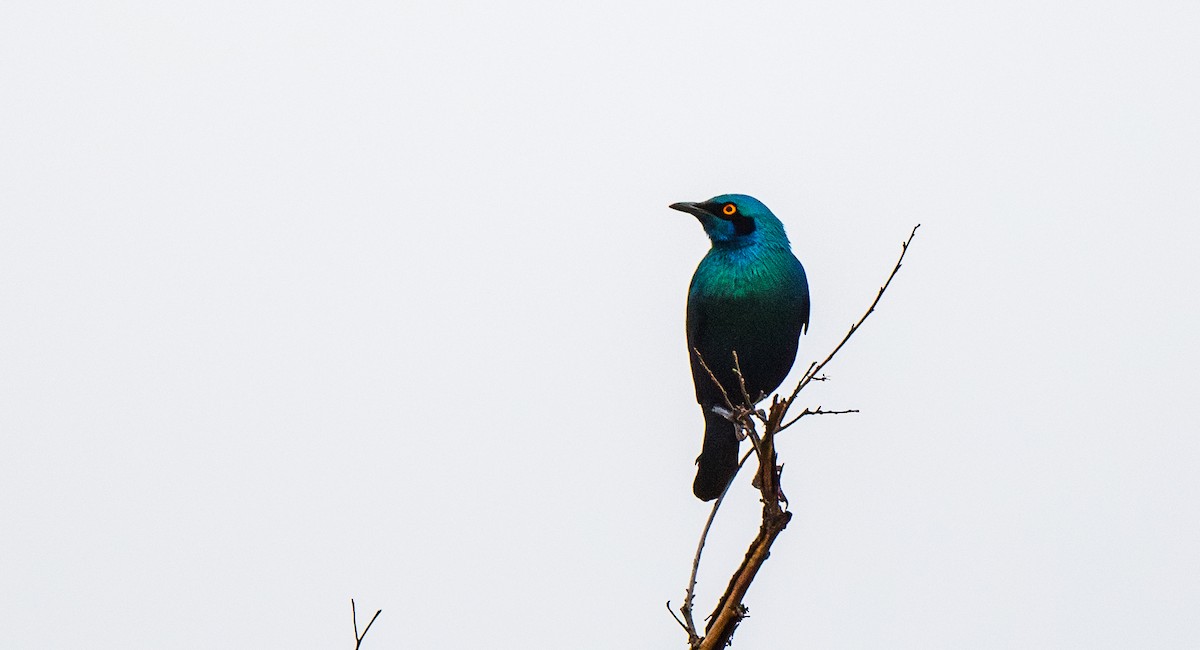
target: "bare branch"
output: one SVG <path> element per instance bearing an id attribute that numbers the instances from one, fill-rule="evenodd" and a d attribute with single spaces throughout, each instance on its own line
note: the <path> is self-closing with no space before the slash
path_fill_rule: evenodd
<path id="1" fill-rule="evenodd" d="M 800 419 L 808 415 L 832 415 L 854 413 L 859 413 L 859 409 L 832 410 L 830 411 L 823 410 L 821 406 L 817 406 L 815 410 L 807 408 L 794 418 L 785 424 L 779 427 L 777 433 L 793 425 Z"/>
<path id="2" fill-rule="evenodd" d="M 759 533 L 751 545 L 742 563 L 732 577 L 726 590 L 710 616 L 705 635 L 699 646 L 692 646 L 700 650 L 722 648 L 728 644 L 738 624 L 748 611 L 741 601 L 759 569 L 769 555 L 769 550 L 775 539 L 786 526 L 792 515 L 779 505 L 783 495 L 778 483 L 779 477 L 775 462 L 774 437 L 787 410 L 788 403 L 776 397 L 772 403 L 758 451 L 759 457 L 759 469 L 756 479 L 762 495 L 763 518 Z"/>
<path id="3" fill-rule="evenodd" d="M 354 627 L 354 633 L 356 641 L 355 650 L 359 650 L 361 646 L 362 642 L 370 628 L 380 614 L 382 610 L 378 610 L 371 619 L 363 630 L 361 636 L 358 631 L 356 612 L 356 607 L 354 599 L 351 599 L 352 609 L 352 619 Z"/>
<path id="4" fill-rule="evenodd" d="M 758 451 L 760 442 L 752 416 L 758 415 L 754 408 L 754 402 L 748 393 L 740 366 L 740 360 L 735 349 L 732 353 L 734 364 L 733 370 L 738 380 L 739 386 L 745 405 L 734 413 L 734 423 L 739 433 L 739 440 L 748 437 L 751 441 L 754 449 Z"/>
<path id="5" fill-rule="evenodd" d="M 672 609 L 670 600 L 666 600 L 666 607 L 669 613 L 683 629 L 687 633 L 689 634 L 689 639 L 694 634 L 694 630 L 689 628 L 687 624 L 686 625 Z"/>
<path id="6" fill-rule="evenodd" d="M 753 448 L 743 455 L 734 473 L 735 478 L 752 453 L 758 455 L 759 465 L 753 485 L 761 491 L 762 523 L 741 564 L 730 579 L 727 588 L 709 617 L 704 636 L 698 636 L 693 618 L 693 606 L 696 578 L 703 548 L 718 509 L 723 502 L 725 493 L 714 503 L 701 535 L 694 559 L 684 604 L 680 609 L 686 623 L 675 617 L 688 634 L 690 649 L 695 650 L 723 648 L 728 645 L 738 625 L 748 612 L 742 601 L 751 583 L 768 556 L 771 545 L 793 516 L 787 509 L 787 500 L 780 486 L 782 466 L 776 464 L 775 435 L 809 415 L 830 415 L 857 413 L 858 409 L 824 410 L 820 405 L 813 409 L 808 408 L 784 424 L 784 418 L 799 392 L 812 381 L 827 381 L 827 377 L 820 373 L 873 312 L 898 271 L 920 224 L 916 224 L 903 245 L 899 259 L 869 307 L 833 350 L 822 362 L 812 362 L 790 395 L 785 400 L 776 395 L 766 416 L 754 409 L 754 402 L 748 394 L 738 358 L 734 351 L 735 372 L 747 409 L 735 409 L 726 391 L 696 350 L 702 366 L 720 390 L 735 421 L 752 440 Z M 757 432 L 752 415 L 763 421 L 764 428 L 761 437 Z"/>
<path id="7" fill-rule="evenodd" d="M 745 380 L 740 365 L 740 360 L 737 351 L 733 349 L 732 354 L 734 362 L 734 373 L 738 380 L 740 391 L 747 409 L 753 410 L 755 403 L 750 396 L 746 387 Z"/>
<path id="8" fill-rule="evenodd" d="M 786 401 L 791 403 L 800 391 L 811 382 L 814 378 L 832 359 L 842 348 L 856 331 L 860 328 L 867 318 L 875 309 L 884 293 L 899 270 L 910 243 L 913 239 L 920 224 L 916 224 L 912 230 L 908 239 L 902 243 L 902 250 L 896 264 L 866 311 L 858 321 L 852 325 L 847 333 L 841 341 L 823 361 L 810 367 Z"/>
<path id="9" fill-rule="evenodd" d="M 701 365 L 712 381 L 720 391 L 728 408 L 731 412 L 736 413 L 736 410 L 726 390 L 722 385 L 713 372 L 707 364 L 697 348 L 693 348 L 693 351 Z"/>
<path id="10" fill-rule="evenodd" d="M 716 514 L 732 482 L 732 480 L 714 503 L 701 534 L 694 557 L 684 601 L 680 609 L 686 622 L 685 629 L 689 635 L 689 644 L 695 645 L 700 639 L 695 626 L 693 614 L 694 593 L 700 560 L 705 543 Z"/>
<path id="11" fill-rule="evenodd" d="M 700 537 L 694 558 L 684 602 L 680 609 L 687 623 L 680 623 L 689 635 L 689 645 L 696 648 L 702 639 L 696 631 L 693 615 L 693 608 L 696 580 L 701 557 L 704 546 L 717 512 L 722 503 L 729 488 L 733 483 L 732 477 L 724 492 L 714 503 Z M 755 449 L 750 449 L 742 456 L 734 473 L 734 479 L 751 455 L 755 453 Z M 672 616 L 679 620 L 672 611 Z"/>

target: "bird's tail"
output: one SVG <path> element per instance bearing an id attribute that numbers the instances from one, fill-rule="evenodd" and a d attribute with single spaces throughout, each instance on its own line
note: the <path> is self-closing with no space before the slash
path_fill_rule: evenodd
<path id="1" fill-rule="evenodd" d="M 697 460 L 698 469 L 693 486 L 694 495 L 704 501 L 710 501 L 721 496 L 737 469 L 739 441 L 736 436 L 734 423 L 706 408 L 704 413 L 706 425 L 702 451 Z"/>

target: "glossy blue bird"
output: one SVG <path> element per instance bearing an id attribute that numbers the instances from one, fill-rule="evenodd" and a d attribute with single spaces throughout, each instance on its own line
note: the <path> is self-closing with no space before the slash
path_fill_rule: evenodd
<path id="1" fill-rule="evenodd" d="M 737 468 L 739 443 L 733 422 L 723 414 L 725 398 L 699 360 L 703 359 L 735 404 L 744 401 L 734 370 L 735 350 L 749 396 L 756 401 L 776 390 L 793 366 L 801 333 L 808 328 L 810 299 L 805 269 L 793 254 L 782 223 L 763 203 L 748 195 L 723 194 L 702 202 L 677 202 L 670 207 L 696 216 L 712 244 L 693 275 L 687 302 L 687 339 L 694 385 L 705 421 L 705 433 L 693 490 L 695 495 L 706 502 L 721 496 Z"/>

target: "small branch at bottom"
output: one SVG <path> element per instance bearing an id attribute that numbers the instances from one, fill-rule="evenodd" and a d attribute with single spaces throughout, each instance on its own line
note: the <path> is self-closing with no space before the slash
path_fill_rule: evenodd
<path id="1" fill-rule="evenodd" d="M 359 650 L 361 646 L 362 642 L 370 628 L 380 614 L 382 610 L 377 610 L 360 635 L 358 629 L 356 611 L 356 607 L 354 599 L 351 599 L 352 609 L 352 619 L 354 627 L 354 633 L 356 641 L 355 650 Z"/>
<path id="2" fill-rule="evenodd" d="M 826 411 L 819 406 L 814 410 L 806 408 L 799 414 L 788 422 L 779 427 L 779 432 L 796 423 L 800 419 L 808 415 L 832 415 L 854 413 L 861 412 L 857 409 L 834 410 Z"/>

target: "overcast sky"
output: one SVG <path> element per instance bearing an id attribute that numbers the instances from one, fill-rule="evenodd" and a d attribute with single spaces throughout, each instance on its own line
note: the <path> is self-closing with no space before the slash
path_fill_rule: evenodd
<path id="1" fill-rule="evenodd" d="M 349 599 L 381 614 L 364 648 L 671 648 L 686 641 L 662 604 L 680 601 L 706 507 L 690 494 L 702 428 L 683 338 L 687 282 L 708 244 L 697 222 L 666 205 L 732 191 L 757 195 L 783 220 L 811 281 L 813 312 L 796 367 L 824 356 L 872 299 L 913 225 L 922 224 L 907 262 L 881 306 L 803 401 L 862 414 L 808 419 L 780 440 L 793 519 L 749 594 L 736 648 L 1180 648 L 1200 646 L 1200 387 L 1197 380 L 1200 255 L 1200 6 L 1194 2 L 482 3 L 16 2 L 0 4 L 0 640 L 2 648 L 352 648 Z M 757 499 L 740 476 L 708 547 L 696 607 L 707 614 L 756 530 Z"/>

